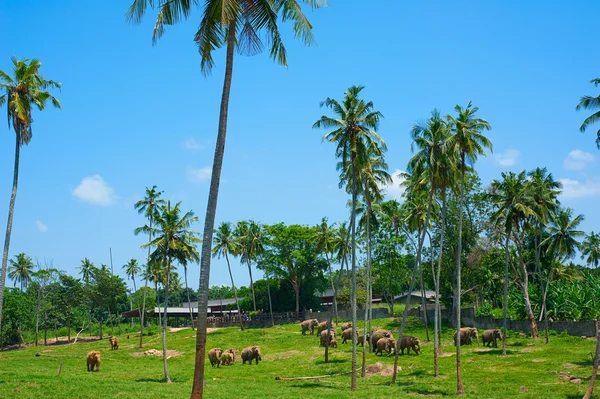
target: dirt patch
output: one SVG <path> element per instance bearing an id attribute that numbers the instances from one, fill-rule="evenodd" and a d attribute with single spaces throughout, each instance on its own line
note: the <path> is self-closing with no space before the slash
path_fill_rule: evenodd
<path id="1" fill-rule="evenodd" d="M 547 360 L 545 359 L 532 359 L 532 362 L 537 363 L 545 362 Z"/>
<path id="2" fill-rule="evenodd" d="M 383 370 L 383 366 L 382 363 L 378 362 L 377 363 L 369 365 L 366 366 L 366 372 L 369 373 L 378 373 L 382 371 Z"/>
<path id="3" fill-rule="evenodd" d="M 140 357 L 151 356 L 162 357 L 163 355 L 162 351 L 154 349 L 152 349 L 142 352 L 138 352 L 130 353 L 129 355 L 133 357 Z M 174 357 L 177 357 L 183 355 L 183 352 L 180 352 L 172 350 L 167 350 L 167 359 Z"/>
<path id="4" fill-rule="evenodd" d="M 303 352 L 295 350 L 290 351 L 277 353 L 273 354 L 265 355 L 265 359 L 271 360 L 288 359 L 290 358 L 299 356 L 303 354 Z"/>
<path id="5" fill-rule="evenodd" d="M 182 330 L 189 329 L 189 327 L 183 327 L 177 328 L 171 327 L 170 329 L 169 327 L 169 332 L 177 332 Z"/>
<path id="6" fill-rule="evenodd" d="M 528 347 L 521 349 L 520 352 L 527 353 L 535 352 L 536 351 L 540 351 L 541 349 L 542 348 L 534 347 Z"/>
<path id="7" fill-rule="evenodd" d="M 388 377 L 388 376 L 392 376 L 394 368 L 393 366 L 386 366 L 381 372 L 381 376 Z M 402 369 L 399 365 L 396 370 L 398 374 L 399 373 L 403 370 Z"/>
<path id="8" fill-rule="evenodd" d="M 561 366 L 564 368 L 572 368 L 577 367 L 573 364 L 569 363 L 566 363 Z"/>
<path id="9" fill-rule="evenodd" d="M 493 350 L 493 348 L 476 348 L 475 347 L 474 352 L 489 352 Z"/>

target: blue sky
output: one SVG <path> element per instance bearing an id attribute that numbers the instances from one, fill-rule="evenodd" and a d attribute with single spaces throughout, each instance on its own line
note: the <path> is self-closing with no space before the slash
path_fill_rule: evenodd
<path id="1" fill-rule="evenodd" d="M 228 134 L 216 222 L 252 219 L 265 223 L 317 223 L 325 215 L 332 221 L 346 219 L 346 195 L 338 189 L 333 145 L 320 142 L 324 132 L 310 128 L 323 112 L 318 103 L 327 97 L 340 98 L 346 88 L 357 83 L 367 86 L 363 93 L 385 116 L 379 131 L 389 146 L 387 159 L 392 171 L 403 170 L 410 155 L 409 128 L 437 108 L 444 114 L 471 101 L 480 107 L 480 116 L 491 122 L 494 153 L 476 164 L 485 185 L 505 170 L 519 171 L 545 165 L 566 187 L 561 202 L 586 216 L 582 229 L 600 231 L 597 202 L 600 198 L 600 153 L 594 145 L 595 129 L 580 135 L 578 128 L 587 113 L 574 111 L 580 96 L 599 92 L 588 81 L 600 76 L 594 31 L 600 6 L 594 1 L 569 2 L 459 1 L 385 2 L 375 8 L 355 0 L 330 0 L 331 8 L 308 12 L 318 44 L 308 49 L 292 38 L 290 25 L 282 27 L 289 55 L 289 68 L 276 65 L 265 54 L 235 59 Z M 182 208 L 194 210 L 201 218 L 196 230 L 202 231 L 217 122 L 223 76 L 224 52 L 215 53 L 217 67 L 207 79 L 200 72 L 200 60 L 192 39 L 200 18 L 197 10 L 186 23 L 170 28 L 155 47 L 150 44 L 155 13 L 149 13 L 140 25 L 129 25 L 124 17 L 128 1 L 84 2 L 70 0 L 58 2 L 9 0 L 0 3 L 0 69 L 11 69 L 10 56 L 42 59 L 42 74 L 64 84 L 59 96 L 64 108 L 35 114 L 33 142 L 22 151 L 20 178 L 10 255 L 22 252 L 74 274 L 84 256 L 98 265 L 108 262 L 111 247 L 116 271 L 132 257 L 144 261 L 143 237 L 135 237 L 132 230 L 145 222 L 131 207 L 143 194 L 146 186 L 157 185 L 172 201 L 183 201 Z M 12 180 L 14 136 L 0 123 L 0 227 L 4 229 Z M 215 259 L 211 272 L 211 284 L 229 283 L 225 262 Z M 248 284 L 247 269 L 234 260 L 232 266 L 237 285 Z M 191 267 L 189 280 L 197 288 L 198 267 Z M 397 196 L 400 190 L 390 187 L 389 196 Z"/>

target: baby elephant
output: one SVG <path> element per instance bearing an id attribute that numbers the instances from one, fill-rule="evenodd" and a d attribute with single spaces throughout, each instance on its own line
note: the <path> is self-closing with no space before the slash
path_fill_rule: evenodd
<path id="1" fill-rule="evenodd" d="M 260 359 L 261 362 L 262 360 L 260 349 L 258 346 L 252 346 L 250 347 L 244 348 L 241 353 L 241 357 L 244 365 L 245 364 L 247 360 L 249 364 L 252 364 L 252 360 L 255 360 L 257 365 Z"/>
<path id="2" fill-rule="evenodd" d="M 386 330 L 376 330 L 372 335 L 370 339 L 371 339 L 371 345 L 372 351 L 375 351 L 377 347 L 377 343 L 379 339 L 384 338 L 393 338 L 393 336 L 391 332 Z"/>
<path id="3" fill-rule="evenodd" d="M 460 329 L 460 345 L 471 345 L 473 341 L 472 338 L 474 338 L 477 340 L 477 344 L 479 345 L 478 332 L 476 328 L 466 327 Z M 456 345 L 456 331 L 453 336 L 453 340 L 455 347 Z"/>
<path id="4" fill-rule="evenodd" d="M 314 329 L 319 323 L 317 319 L 313 319 L 309 320 L 306 320 L 301 323 L 302 335 L 305 335 L 306 331 L 310 331 L 310 335 L 314 335 Z"/>
<path id="5" fill-rule="evenodd" d="M 484 331 L 482 335 L 482 341 L 484 345 L 489 347 L 492 342 L 494 347 L 497 347 L 497 340 L 503 340 L 502 331 L 499 329 L 491 329 Z"/>
<path id="6" fill-rule="evenodd" d="M 117 350 L 119 348 L 118 343 L 119 342 L 117 337 L 115 336 L 111 336 L 109 340 L 111 345 L 111 350 Z"/>
<path id="7" fill-rule="evenodd" d="M 333 348 L 337 348 L 338 347 L 338 343 L 336 339 L 331 337 L 329 346 Z"/>
<path id="8" fill-rule="evenodd" d="M 327 336 L 327 330 L 325 330 L 320 333 L 320 346 L 326 346 Z M 330 342 L 335 338 L 336 334 L 335 335 L 335 330 L 331 329 L 330 332 Z"/>
<path id="9" fill-rule="evenodd" d="M 94 371 L 94 367 L 96 367 L 96 371 L 99 371 L 99 369 L 101 361 L 101 356 L 100 352 L 96 351 L 90 351 L 89 353 L 88 351 L 86 362 L 87 360 L 87 371 Z"/>
<path id="10" fill-rule="evenodd" d="M 234 357 L 233 353 L 227 352 L 223 352 L 220 359 L 222 365 L 230 365 L 234 364 Z"/>
<path id="11" fill-rule="evenodd" d="M 361 347 L 364 347 L 365 339 L 364 340 L 364 335 L 359 335 L 357 339 L 357 345 L 361 345 Z M 367 338 L 366 342 L 368 343 L 369 339 L 369 335 L 367 333 Z"/>
<path id="12" fill-rule="evenodd" d="M 407 354 L 410 354 L 410 349 L 412 348 L 416 355 L 419 355 L 420 349 L 420 341 L 418 337 L 410 336 L 403 336 L 401 339 L 400 343 L 400 347 L 401 353 L 403 356 L 405 347 L 407 350 Z"/>
<path id="13" fill-rule="evenodd" d="M 213 348 L 209 350 L 208 356 L 212 367 L 214 368 L 215 366 L 220 367 L 220 359 L 223 352 L 224 351 L 220 348 Z"/>
<path id="14" fill-rule="evenodd" d="M 377 355 L 382 355 L 382 352 L 385 351 L 390 355 L 393 349 L 395 351 L 396 347 L 396 343 L 395 339 L 383 337 L 385 338 L 381 338 L 377 341 L 377 345 L 375 353 Z"/>
<path id="15" fill-rule="evenodd" d="M 231 354 L 233 359 L 233 363 L 235 362 L 238 351 L 236 348 L 230 348 L 226 350 L 225 353 L 229 353 Z"/>
<path id="16" fill-rule="evenodd" d="M 318 330 L 317 328 L 318 333 L 320 333 L 324 330 L 327 330 L 329 326 L 329 325 L 328 321 L 324 321 L 318 324 Z M 332 327 L 333 329 L 333 326 Z"/>

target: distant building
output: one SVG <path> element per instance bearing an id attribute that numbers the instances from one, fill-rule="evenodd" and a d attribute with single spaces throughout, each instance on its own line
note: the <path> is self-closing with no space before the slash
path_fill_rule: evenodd
<path id="1" fill-rule="evenodd" d="M 235 298 L 228 298 L 220 300 L 209 300 L 208 303 L 207 316 L 219 317 L 228 314 L 237 314 L 237 309 L 227 310 L 227 305 L 235 304 Z M 167 307 L 167 317 L 189 317 L 190 313 L 190 304 L 192 309 L 192 314 L 194 318 L 198 316 L 198 301 L 194 302 L 184 302 L 182 307 Z M 156 307 L 153 309 L 147 309 L 147 312 L 150 317 L 158 317 L 158 314 L 164 315 L 164 307 Z M 140 312 L 138 308 L 122 313 L 123 317 L 131 318 L 140 316 Z M 238 298 L 239 302 L 245 298 Z"/>
<path id="2" fill-rule="evenodd" d="M 410 300 L 410 304 L 422 304 L 422 293 L 419 289 L 418 291 L 412 291 Z M 435 291 L 429 290 L 425 290 L 425 303 L 433 303 L 435 300 Z M 394 303 L 406 303 L 406 299 L 409 292 L 406 292 L 401 294 L 394 297 Z"/>
<path id="3" fill-rule="evenodd" d="M 324 307 L 329 307 L 333 305 L 333 289 L 329 289 L 323 292 L 319 292 L 314 295 L 321 297 L 321 306 Z M 379 295 L 377 294 L 373 294 L 372 303 L 376 304 L 381 302 L 382 301 Z"/>

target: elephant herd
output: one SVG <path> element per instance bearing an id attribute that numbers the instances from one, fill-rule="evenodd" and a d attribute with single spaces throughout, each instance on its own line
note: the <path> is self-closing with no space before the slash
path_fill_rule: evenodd
<path id="1" fill-rule="evenodd" d="M 404 336 L 400 339 L 399 348 L 396 348 L 397 342 L 394 338 L 392 333 L 387 330 L 379 329 L 373 332 L 371 336 L 367 335 L 367 340 L 369 340 L 371 349 L 376 355 L 382 355 L 385 351 L 389 356 L 398 349 L 403 355 L 405 348 L 409 355 L 411 348 L 417 356 L 421 351 L 420 342 L 419 337 L 411 336 Z M 320 346 L 327 346 L 327 341 L 329 337 L 329 347 L 338 348 L 338 343 L 334 324 L 330 327 L 328 321 L 319 322 L 316 318 L 303 321 L 300 325 L 303 336 L 309 333 L 313 335 L 316 327 L 319 338 Z M 479 337 L 477 328 L 466 327 L 460 329 L 460 345 L 471 345 L 474 338 L 479 346 Z M 501 329 L 490 329 L 484 331 L 482 335 L 482 340 L 484 345 L 497 347 L 497 340 L 503 340 Z M 352 323 L 345 323 L 341 325 L 341 331 L 342 345 L 352 340 Z M 361 333 L 356 337 L 357 344 L 363 346 L 365 342 L 364 336 Z M 454 335 L 454 342 L 456 345 L 456 332 Z"/>
<path id="2" fill-rule="evenodd" d="M 211 348 L 208 353 L 209 360 L 213 369 L 216 365 L 217 369 L 222 365 L 234 365 L 238 351 L 236 348 L 230 348 L 224 351 L 220 348 Z M 260 347 L 256 346 L 251 346 L 243 349 L 241 353 L 242 364 L 248 363 L 252 364 L 253 359 L 257 365 L 259 361 L 262 361 Z"/>

